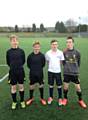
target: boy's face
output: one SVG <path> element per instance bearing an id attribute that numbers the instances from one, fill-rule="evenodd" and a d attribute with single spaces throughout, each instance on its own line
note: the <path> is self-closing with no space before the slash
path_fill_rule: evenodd
<path id="1" fill-rule="evenodd" d="M 33 47 L 34 53 L 37 54 L 40 52 L 40 45 L 39 44 L 35 44 Z"/>
<path id="2" fill-rule="evenodd" d="M 17 48 L 19 44 L 18 40 L 15 38 L 13 38 L 10 40 L 12 48 Z"/>
<path id="3" fill-rule="evenodd" d="M 68 50 L 69 49 L 73 49 L 74 44 L 72 39 L 67 39 L 66 43 L 67 45 Z"/>
<path id="4" fill-rule="evenodd" d="M 56 51 L 58 47 L 58 43 L 57 42 L 53 42 L 52 44 L 51 42 L 51 49 L 54 51 Z"/>

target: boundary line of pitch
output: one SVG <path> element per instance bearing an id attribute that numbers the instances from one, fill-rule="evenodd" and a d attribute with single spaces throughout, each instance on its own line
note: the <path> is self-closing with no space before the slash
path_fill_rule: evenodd
<path id="1" fill-rule="evenodd" d="M 0 80 L 0 83 L 4 81 L 9 75 L 9 73 L 5 74 Z M 4 64 L 0 64 L 0 67 L 6 67 L 8 65 Z"/>

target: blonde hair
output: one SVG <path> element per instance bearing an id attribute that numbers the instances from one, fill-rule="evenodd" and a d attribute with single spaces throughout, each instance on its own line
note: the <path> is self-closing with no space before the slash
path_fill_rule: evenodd
<path id="1" fill-rule="evenodd" d="M 33 46 L 38 45 L 40 45 L 40 42 L 39 41 L 35 41 L 33 44 Z"/>
<path id="2" fill-rule="evenodd" d="M 17 38 L 15 39 L 18 40 L 18 37 L 15 35 L 11 35 L 10 38 L 10 42 L 13 38 Z"/>

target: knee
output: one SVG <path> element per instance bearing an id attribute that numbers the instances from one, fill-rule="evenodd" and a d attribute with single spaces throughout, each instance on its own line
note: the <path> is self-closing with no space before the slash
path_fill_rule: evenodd
<path id="1" fill-rule="evenodd" d="M 45 86 L 42 84 L 38 86 L 40 87 L 38 88 L 43 88 Z"/>
<path id="2" fill-rule="evenodd" d="M 16 85 L 12 85 L 11 88 L 11 93 L 15 93 L 16 91 Z"/>
<path id="3" fill-rule="evenodd" d="M 69 83 L 64 83 L 64 90 L 68 90 L 69 87 Z"/>
<path id="4" fill-rule="evenodd" d="M 36 85 L 30 85 L 30 90 L 34 90 L 35 86 Z"/>
<path id="5" fill-rule="evenodd" d="M 19 91 L 24 91 L 24 87 L 23 84 L 21 85 L 19 85 Z"/>
<path id="6" fill-rule="evenodd" d="M 53 85 L 49 85 L 49 88 L 54 88 L 54 86 Z"/>
<path id="7" fill-rule="evenodd" d="M 81 89 L 80 84 L 76 84 L 75 87 L 76 87 L 76 91 L 81 92 Z"/>
<path id="8" fill-rule="evenodd" d="M 61 87 L 62 89 L 62 85 L 60 85 L 56 87 L 60 89 Z"/>

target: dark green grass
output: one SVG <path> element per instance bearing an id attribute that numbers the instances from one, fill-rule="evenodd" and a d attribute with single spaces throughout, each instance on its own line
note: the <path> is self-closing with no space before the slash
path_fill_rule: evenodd
<path id="1" fill-rule="evenodd" d="M 39 92 L 38 88 L 36 88 L 34 96 L 35 96 L 35 100 L 33 104 L 30 106 L 26 107 L 26 109 L 21 109 L 19 104 L 17 110 L 12 111 L 11 108 L 11 104 L 12 100 L 10 94 L 10 87 L 7 83 L 7 79 L 0 83 L 0 120 L 40 120 L 80 120 L 87 120 L 88 118 L 88 107 L 87 109 L 83 109 L 79 106 L 77 102 L 77 98 L 74 86 L 73 84 L 70 85 L 69 92 L 68 97 L 69 95 L 69 103 L 68 105 L 64 107 L 64 106 L 59 108 L 57 104 L 57 90 L 55 85 L 54 95 L 55 99 L 52 105 L 50 105 L 42 106 L 39 100 Z M 88 64 L 87 66 L 88 60 L 88 39 L 86 38 L 75 38 L 75 47 L 80 50 L 81 54 L 81 60 L 80 75 L 81 85 L 83 93 L 83 98 L 88 105 Z M 34 40 L 39 40 L 41 44 L 41 51 L 44 53 L 48 50 L 50 49 L 50 40 L 52 40 L 52 38 L 20 38 L 20 47 L 24 49 L 26 54 L 26 59 L 28 55 L 32 50 L 32 44 Z M 9 40 L 10 39 L 2 37 L 4 38 L 0 38 L 0 64 L 5 64 L 6 62 L 5 58 L 6 50 L 11 47 L 10 46 Z M 26 100 L 29 96 L 29 86 L 28 73 L 28 69 L 26 65 L 25 63 L 25 67 L 26 77 L 25 88 L 25 98 Z M 49 98 L 48 97 L 48 93 L 47 74 L 47 66 L 46 68 L 45 66 L 44 71 L 45 79 L 44 77 L 45 83 L 45 99 Z M 59 47 L 62 51 L 65 47 L 65 38 L 56 38 L 59 42 Z M 5 74 L 8 72 L 8 67 L 0 67 L 0 78 Z M 18 104 L 19 102 L 19 92 L 17 97 L 18 99 Z"/>

